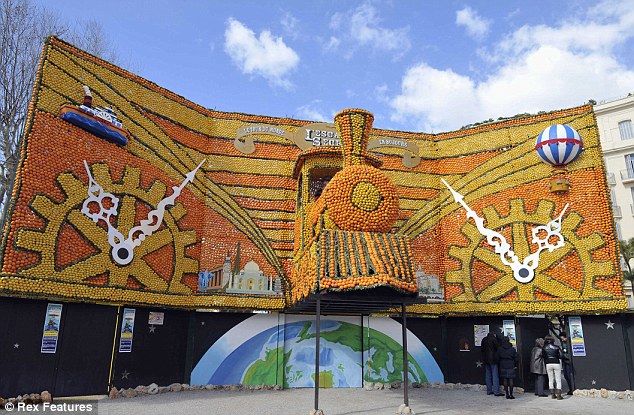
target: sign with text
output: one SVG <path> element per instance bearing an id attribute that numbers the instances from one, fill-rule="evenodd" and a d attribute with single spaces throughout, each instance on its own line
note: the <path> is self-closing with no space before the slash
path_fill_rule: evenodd
<path id="1" fill-rule="evenodd" d="M 239 151 L 245 154 L 252 154 L 255 150 L 254 135 L 270 135 L 284 138 L 294 143 L 303 151 L 318 147 L 341 147 L 341 142 L 333 123 L 312 123 L 299 128 L 293 133 L 275 125 L 265 124 L 255 124 L 241 127 L 237 129 L 234 143 L 234 147 Z M 418 155 L 419 150 L 417 145 L 401 139 L 387 137 L 370 140 L 368 143 L 367 150 L 382 147 L 388 147 L 397 148 L 405 150 L 403 157 L 403 164 L 407 167 L 414 168 L 422 161 Z"/>
<path id="2" fill-rule="evenodd" d="M 62 308 L 62 304 L 56 304 L 48 303 L 43 330 L 43 335 L 41 345 L 41 353 L 56 353 L 56 350 L 59 336 Z"/>
<path id="3" fill-rule="evenodd" d="M 570 346 L 572 350 L 572 356 L 586 356 L 585 344 L 583 330 L 581 321 L 581 317 L 569 317 L 569 330 L 570 334 L 569 338 Z"/>
<path id="4" fill-rule="evenodd" d="M 135 309 L 131 309 L 125 308 L 123 312 L 123 319 L 121 327 L 120 343 L 119 348 L 119 352 L 131 352 L 132 348 L 133 337 L 135 316 Z"/>
<path id="5" fill-rule="evenodd" d="M 474 325 L 474 345 L 478 347 L 481 347 L 481 343 L 484 338 L 488 335 L 489 331 L 489 325 Z"/>
<path id="6" fill-rule="evenodd" d="M 149 312 L 148 324 L 153 325 L 163 325 L 164 323 L 164 312 Z"/>

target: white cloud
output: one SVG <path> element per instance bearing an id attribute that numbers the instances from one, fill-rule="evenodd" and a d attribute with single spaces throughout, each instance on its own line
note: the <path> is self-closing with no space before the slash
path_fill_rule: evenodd
<path id="1" fill-rule="evenodd" d="M 244 74 L 258 75 L 268 80 L 271 85 L 288 89 L 292 87 L 292 83 L 287 78 L 288 74 L 297 67 L 300 59 L 297 53 L 285 44 L 282 38 L 272 35 L 270 31 L 264 29 L 257 38 L 254 32 L 237 20 L 229 17 L 225 34 L 225 51 Z"/>
<path id="2" fill-rule="evenodd" d="M 321 105 L 322 100 L 314 100 L 310 103 L 299 107 L 298 106 L 297 111 L 299 118 L 305 119 L 318 122 L 333 122 L 333 117 L 329 117 L 324 114 L 317 106 Z"/>
<path id="3" fill-rule="evenodd" d="M 364 3 L 357 8 L 344 13 L 335 13 L 331 18 L 329 27 L 337 33 L 337 37 L 331 37 L 329 44 L 331 49 L 333 49 L 333 39 L 336 39 L 335 48 L 339 46 L 341 40 L 351 43 L 355 47 L 368 46 L 376 50 L 392 52 L 398 57 L 410 49 L 411 45 L 409 38 L 409 27 L 404 27 L 392 29 L 381 26 L 382 20 L 379 15 L 379 11 L 372 5 L 368 3 Z"/>
<path id="4" fill-rule="evenodd" d="M 483 18 L 475 11 L 467 6 L 456 12 L 456 24 L 459 26 L 464 26 L 468 35 L 477 40 L 481 40 L 485 38 L 489 31 L 491 23 L 491 21 Z"/>
<path id="5" fill-rule="evenodd" d="M 388 94 L 389 89 L 387 85 L 386 84 L 382 84 L 380 85 L 375 87 L 374 92 L 375 99 L 379 102 L 385 103 L 389 103 L 389 99 Z"/>
<path id="6" fill-rule="evenodd" d="M 281 22 L 283 28 L 285 33 L 289 35 L 292 39 L 296 39 L 298 35 L 297 27 L 299 23 L 299 20 L 293 16 L 290 12 L 285 12 L 282 17 Z"/>
<path id="7" fill-rule="evenodd" d="M 328 42 L 324 45 L 324 49 L 329 50 L 334 50 L 338 48 L 341 42 L 340 39 L 334 36 L 331 36 Z"/>
<path id="8" fill-rule="evenodd" d="M 634 69 L 620 61 L 616 52 L 619 47 L 634 40 L 634 7 L 623 8 L 620 2 L 604 1 L 595 9 L 591 9 L 581 18 L 562 21 L 551 27 L 540 25 L 522 27 L 490 47 L 485 60 L 486 71 L 483 77 L 479 73 L 478 78 L 456 73 L 450 69 L 437 69 L 423 62 L 408 69 L 402 78 L 400 93 L 391 98 L 392 120 L 412 124 L 426 131 L 446 131 L 487 119 L 527 112 L 535 113 L 541 110 L 551 110 L 580 105 L 589 100 L 626 95 L 634 89 Z"/>
<path id="9" fill-rule="evenodd" d="M 395 111 L 391 118 L 395 121 L 410 123 L 415 120 L 414 124 L 426 131 L 436 131 L 440 128 L 446 128 L 450 122 L 452 116 L 459 118 L 466 114 L 472 115 L 476 108 L 475 86 L 473 81 L 467 77 L 459 75 L 450 70 L 441 70 L 435 69 L 425 64 L 421 64 L 409 69 L 403 78 L 400 95 L 394 98 L 390 104 Z"/>

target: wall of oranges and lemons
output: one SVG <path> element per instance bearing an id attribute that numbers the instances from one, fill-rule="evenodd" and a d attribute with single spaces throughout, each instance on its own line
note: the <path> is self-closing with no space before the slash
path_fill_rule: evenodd
<path id="1" fill-rule="evenodd" d="M 284 310 L 286 297 L 197 292 L 198 272 L 221 267 L 228 252 L 233 259 L 240 243 L 240 270 L 252 259 L 267 276 L 281 279 L 284 290 L 291 289 L 297 185 L 292 170 L 302 150 L 284 135 L 253 134 L 255 150 L 247 155 L 235 142 L 237 129 L 253 125 L 272 125 L 291 135 L 311 121 L 215 111 L 205 108 L 53 37 L 45 44 L 30 109 L 27 130 L 3 239 L 0 289 L 2 295 L 115 304 L 155 305 L 184 308 Z M 528 117 L 513 119 L 448 133 L 432 134 L 374 129 L 371 139 L 398 139 L 417 145 L 421 162 L 410 168 L 403 161 L 406 150 L 384 146 L 371 150 L 383 164 L 381 168 L 396 186 L 399 199 L 398 219 L 392 231 L 411 237 L 411 262 L 426 274 L 439 277 L 445 291 L 445 303 L 410 305 L 409 312 L 425 314 L 580 312 L 609 312 L 625 308 L 615 233 L 595 119 L 590 105 Z M 112 260 L 104 226 L 93 222 L 80 212 L 90 180 L 82 162 L 86 160 L 97 183 L 120 198 L 117 226 L 127 230 L 136 225 L 204 159 L 202 167 L 165 216 L 160 229 L 143 242 L 130 265 L 120 266 Z M 530 241 L 530 229 L 552 221 L 569 204 L 561 224 L 565 247 L 542 254 L 533 282 L 525 285 L 517 282 L 439 179 L 443 178 L 462 194 L 471 208 L 485 219 L 486 226 L 503 234 L 521 259 L 535 250 Z M 534 150 L 535 137 L 550 124 L 569 124 L 582 135 L 586 151 L 567 168 L 572 189 L 563 195 L 549 192 L 552 169 L 538 158 Z M 59 109 L 62 104 L 81 104 L 83 84 L 91 87 L 94 105 L 113 109 L 133 138 L 121 148 L 60 119 Z"/>

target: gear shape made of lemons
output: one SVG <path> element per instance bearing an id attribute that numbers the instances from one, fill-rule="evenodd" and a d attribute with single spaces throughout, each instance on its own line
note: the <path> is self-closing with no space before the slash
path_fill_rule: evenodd
<path id="1" fill-rule="evenodd" d="M 512 269 L 501 262 L 498 254 L 488 247 L 485 237 L 481 234 L 470 219 L 460 230 L 470 242 L 466 247 L 452 245 L 449 250 L 449 255 L 461 262 L 461 269 L 446 272 L 446 282 L 463 285 L 464 292 L 452 298 L 451 302 L 470 301 L 492 301 L 497 300 L 516 290 L 518 301 L 535 301 L 537 289 L 554 297 L 565 299 L 590 299 L 612 297 L 609 293 L 595 288 L 594 281 L 597 277 L 614 275 L 615 271 L 613 261 L 593 260 L 592 252 L 606 244 L 600 234 L 596 232 L 582 237 L 577 235 L 576 230 L 583 221 L 583 217 L 574 210 L 563 218 L 561 232 L 565 240 L 564 246 L 551 252 L 546 250 L 541 253 L 539 265 L 535 271 L 535 279 L 529 284 L 520 283 L 514 279 Z M 555 205 L 552 201 L 544 200 L 539 202 L 534 212 L 526 212 L 522 199 L 512 199 L 508 216 L 501 217 L 495 209 L 490 206 L 482 210 L 487 228 L 499 231 L 510 226 L 512 248 L 521 261 L 535 249 L 531 246 L 530 227 L 544 225 L 552 220 Z M 573 250 L 576 252 L 582 265 L 583 279 L 580 291 L 549 275 L 547 271 L 554 267 Z M 474 260 L 479 260 L 502 274 L 481 290 L 474 289 L 472 267 Z"/>
<path id="2" fill-rule="evenodd" d="M 43 195 L 35 196 L 30 207 L 45 219 L 46 225 L 44 230 L 21 229 L 17 236 L 16 245 L 23 249 L 35 252 L 41 257 L 38 264 L 29 268 L 27 272 L 31 276 L 44 279 L 53 279 L 81 283 L 94 276 L 104 274 L 108 276 L 108 285 L 114 287 L 126 287 L 130 276 L 146 289 L 157 292 L 180 293 L 192 293 L 192 289 L 181 281 L 186 273 L 198 273 L 198 264 L 196 260 L 185 255 L 186 248 L 196 242 L 195 230 L 180 230 L 178 222 L 187 212 L 179 202 L 169 209 L 163 219 L 163 227 L 153 234 L 147 237 L 135 251 L 135 257 L 129 265 L 121 266 L 112 261 L 106 228 L 96 224 L 88 217 L 81 212 L 82 204 L 86 198 L 88 186 L 71 173 L 62 173 L 56 179 L 67 198 L 58 203 Z M 134 167 L 126 167 L 121 182 L 113 182 L 107 164 L 97 163 L 91 166 L 95 179 L 106 191 L 115 195 L 120 199 L 116 227 L 126 234 L 135 224 L 137 201 L 145 204 L 152 209 L 165 197 L 167 188 L 161 181 L 154 181 L 147 191 L 140 186 L 141 170 Z M 60 269 L 55 266 L 59 233 L 64 224 L 69 224 L 96 248 L 96 253 Z M 173 251 L 173 271 L 170 278 L 157 274 L 143 257 L 169 245 Z"/>

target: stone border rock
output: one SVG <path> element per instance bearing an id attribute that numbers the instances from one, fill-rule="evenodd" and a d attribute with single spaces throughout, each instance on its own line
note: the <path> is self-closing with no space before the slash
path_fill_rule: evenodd
<path id="1" fill-rule="evenodd" d="M 145 395 L 152 395 L 173 392 L 200 390 L 220 390 L 224 391 L 247 390 L 253 391 L 262 390 L 282 390 L 281 385 L 244 385 L 240 384 L 224 385 L 194 385 L 175 383 L 168 386 L 159 386 L 155 383 L 146 386 L 140 385 L 135 388 L 130 388 L 118 390 L 115 386 L 111 389 L 109 395 L 109 399 L 130 398 Z M 620 399 L 634 401 L 634 391 L 630 390 L 620 391 L 602 389 L 576 389 L 572 396 L 588 398 Z M 410 388 L 426 388 L 450 390 L 468 390 L 481 392 L 486 390 L 486 386 L 478 384 L 446 383 L 442 382 L 420 383 L 409 383 Z M 51 394 L 46 390 L 39 394 L 35 393 L 20 395 L 14 398 L 0 398 L 0 410 L 4 410 L 4 404 L 23 402 L 29 404 L 36 404 L 53 401 Z M 368 391 L 376 390 L 397 389 L 402 387 L 402 382 L 388 383 L 370 382 L 364 381 L 363 388 Z M 515 387 L 514 392 L 520 394 L 525 392 L 523 388 Z"/>
<path id="2" fill-rule="evenodd" d="M 588 398 L 620 399 L 634 401 L 634 391 L 630 390 L 620 391 L 608 390 L 604 388 L 598 389 L 577 389 L 573 392 L 573 396 Z"/>
<path id="3" fill-rule="evenodd" d="M 260 390 L 282 390 L 281 385 L 244 385 L 240 384 L 224 385 L 194 385 L 175 383 L 168 386 L 159 386 L 155 383 L 146 386 L 140 385 L 135 388 L 119 389 L 114 387 L 109 391 L 109 399 L 128 398 L 133 398 L 139 396 L 160 394 L 170 392 L 175 392 L 201 390 L 220 390 L 224 391 L 247 390 L 253 391 Z"/>
<path id="4" fill-rule="evenodd" d="M 451 383 L 437 382 L 427 382 L 419 383 L 415 382 L 413 383 L 409 383 L 409 388 L 428 388 L 450 390 L 459 390 L 486 391 L 486 385 L 474 384 Z M 369 391 L 371 390 L 394 389 L 401 388 L 402 382 L 390 383 L 368 382 L 364 380 L 364 389 Z M 523 394 L 525 389 L 518 387 L 514 387 L 514 393 Z"/>
<path id="5" fill-rule="evenodd" d="M 52 398 L 51 394 L 47 391 L 43 391 L 40 393 L 35 393 L 20 395 L 14 398 L 4 398 L 0 397 L 0 410 L 5 410 L 5 404 L 10 403 L 16 406 L 19 402 L 23 402 L 26 404 L 34 404 L 36 405 L 45 402 L 52 403 Z"/>

